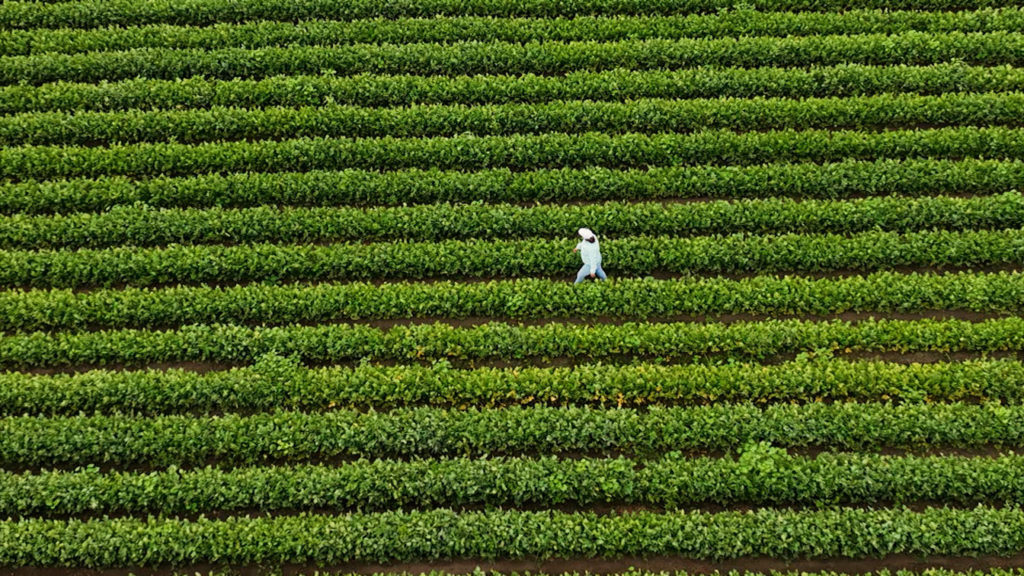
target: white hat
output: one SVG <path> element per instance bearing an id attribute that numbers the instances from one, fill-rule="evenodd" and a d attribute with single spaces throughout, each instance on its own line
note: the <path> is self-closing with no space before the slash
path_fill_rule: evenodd
<path id="1" fill-rule="evenodd" d="M 595 234 L 588 228 L 579 228 L 578 233 L 582 238 L 586 240 L 595 237 Z"/>

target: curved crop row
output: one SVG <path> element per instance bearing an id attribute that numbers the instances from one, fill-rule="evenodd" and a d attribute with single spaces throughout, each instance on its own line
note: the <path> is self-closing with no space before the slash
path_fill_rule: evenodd
<path id="1" fill-rule="evenodd" d="M 0 286 L 23 286 L 69 288 L 97 286 L 216 282 L 222 284 L 241 282 L 342 281 L 382 279 L 475 278 L 570 275 L 579 267 L 579 257 L 571 252 L 573 239 L 559 240 L 458 240 L 434 242 L 349 243 L 318 246 L 262 244 L 235 246 L 204 245 L 64 251 L 0 251 L 6 266 L 0 270 Z M 931 231 L 907 233 L 871 232 L 848 235 L 815 234 L 702 236 L 689 238 L 639 237 L 606 240 L 602 247 L 605 268 L 619 276 L 641 276 L 656 273 L 691 274 L 878 271 L 902 266 L 925 267 L 1020 266 L 1024 261 L 1024 228 L 989 231 Z"/>
<path id="2" fill-rule="evenodd" d="M 273 204 L 281 206 L 384 206 L 474 202 L 516 203 L 707 198 L 847 198 L 858 196 L 928 197 L 949 194 L 997 194 L 1024 187 L 1024 162 L 965 159 L 958 161 L 925 159 L 883 160 L 870 161 L 848 160 L 827 164 L 772 164 L 748 166 L 651 167 L 643 170 L 621 170 L 601 168 L 561 169 L 519 172 L 503 169 L 466 172 L 415 169 L 381 173 L 361 170 L 219 174 L 180 178 L 159 177 L 142 180 L 119 177 L 42 182 L 0 183 L 0 213 L 42 214 L 99 211 L 140 202 L 154 208 L 242 208 Z M 109 218 L 125 219 L 131 231 L 104 229 L 91 245 L 113 238 L 145 244 L 136 234 L 139 225 L 130 214 L 143 214 L 146 221 L 161 222 L 161 213 L 137 207 L 121 209 L 118 216 L 76 216 L 75 223 L 102 222 Z M 489 209 L 460 206 L 455 214 L 468 214 Z M 259 230 L 233 232 L 256 242 Z M 34 220 L 10 221 L 9 225 L 35 227 Z M 229 226 L 231 218 L 226 214 L 217 226 Z M 289 233 L 279 228 L 284 224 L 268 225 L 287 237 Z M 177 241 L 188 243 L 186 235 L 176 232 Z M 580 207 L 581 212 L 600 209 Z M 290 221 L 283 213 L 277 217 Z"/>
<path id="3" fill-rule="evenodd" d="M 778 38 L 773 37 L 627 41 L 603 43 L 589 42 L 557 43 L 479 43 L 268 47 L 259 49 L 230 48 L 215 50 L 142 49 L 120 52 L 94 52 L 70 55 L 54 54 L 0 57 L 0 84 L 39 84 L 56 81 L 95 82 L 138 78 L 171 79 L 203 76 L 226 79 L 305 74 L 406 74 L 431 75 L 524 74 L 559 75 L 582 69 L 593 71 L 621 68 L 643 70 L 688 68 L 697 66 L 776 67 L 847 64 L 852 63 L 880 65 L 924 65 L 956 60 L 975 65 L 1019 65 L 1024 63 L 1024 33 L 942 33 L 908 32 L 900 34 L 843 35 Z"/>
<path id="4" fill-rule="evenodd" d="M 107 212 L 44 216 L 0 216 L 0 249 L 99 248 L 127 245 L 143 247 L 176 244 L 253 243 L 267 242 L 290 243 L 354 241 L 427 241 L 500 237 L 506 240 L 561 237 L 582 223 L 610 237 L 629 235 L 667 235 L 680 236 L 740 233 L 766 234 L 789 233 L 854 233 L 872 231 L 910 232 L 929 229 L 970 230 L 1024 227 L 1024 195 L 1015 192 L 970 198 L 932 197 L 913 199 L 898 196 L 849 200 L 796 200 L 784 198 L 692 203 L 608 203 L 597 205 L 526 206 L 473 204 L 469 205 L 438 204 L 367 209 L 354 207 L 296 208 L 267 206 L 241 209 L 155 209 L 145 205 L 117 206 Z"/>
<path id="5" fill-rule="evenodd" d="M 467 171 L 503 167 L 518 171 L 543 168 L 578 168 L 596 166 L 615 168 L 709 164 L 749 165 L 785 161 L 822 162 L 856 159 L 923 157 L 981 157 L 1001 159 L 1024 159 L 1024 129 L 959 127 L 930 130 L 902 130 L 875 132 L 817 130 L 738 133 L 713 129 L 689 134 L 559 134 L 492 136 L 463 135 L 448 138 L 302 139 L 275 141 L 208 143 L 193 145 L 158 143 L 113 146 L 108 148 L 49 146 L 0 148 L 0 179 L 52 179 L 106 175 L 147 176 L 174 176 L 218 172 L 269 172 L 353 168 L 371 170 L 424 168 Z"/>
<path id="6" fill-rule="evenodd" d="M 252 0 L 243 3 L 226 0 L 193 0 L 169 2 L 141 2 L 130 0 L 71 0 L 53 3 L 30 0 L 21 2 L 8 2 L 0 5 L 0 29 L 59 28 L 90 28 L 165 23 L 201 26 L 224 22 L 243 22 L 255 20 L 290 21 L 317 19 L 350 20 L 368 18 L 391 19 L 413 17 L 424 18 L 456 13 L 467 16 L 552 18 L 603 15 L 667 15 L 712 12 L 733 8 L 735 3 L 727 0 L 590 0 L 571 2 L 560 0 L 497 1 L 491 0 L 429 0 L 380 2 L 372 0 Z M 753 0 L 748 5 L 755 10 L 778 11 L 832 11 L 857 9 L 924 10 L 968 10 L 1017 5 L 1011 0 Z"/>
<path id="7" fill-rule="evenodd" d="M 685 459 L 675 455 L 644 461 L 642 469 L 626 458 L 562 460 L 553 457 L 394 461 L 362 460 L 335 467 L 313 466 L 172 470 L 143 473 L 119 472 L 101 473 L 94 469 L 16 474 L 0 472 L 0 514 L 5 517 L 95 514 L 168 515 L 242 511 L 317 510 L 370 512 L 397 509 L 486 506 L 543 506 L 613 504 L 640 505 L 672 509 L 705 504 L 753 506 L 908 503 L 937 500 L 959 504 L 991 503 L 1020 505 L 1024 500 L 1024 457 L 1011 455 L 989 458 L 890 456 L 824 453 L 814 458 L 791 457 L 779 449 L 753 445 L 738 457 Z"/>
<path id="8" fill-rule="evenodd" d="M 158 289 L 97 290 L 77 293 L 70 290 L 0 292 L 0 331 L 71 330 L 114 328 L 149 328 L 214 323 L 271 325 L 406 318 L 593 318 L 597 317 L 630 318 L 688 315 L 753 314 L 827 315 L 845 312 L 913 312 L 935 310 L 967 310 L 992 313 L 1024 313 L 1024 274 L 994 274 L 908 275 L 883 273 L 870 276 L 830 279 L 757 277 L 746 279 L 618 280 L 591 290 L 582 289 L 566 281 L 527 280 L 475 283 L 371 284 L 363 283 L 275 286 L 257 284 L 231 287 L 177 287 Z"/>
<path id="9" fill-rule="evenodd" d="M 7 114 L 30 112 L 202 108 L 225 106 L 252 108 L 275 106 L 320 106 L 331 104 L 382 107 L 421 104 L 484 104 L 539 103 L 564 100 L 626 101 L 644 98 L 675 99 L 733 97 L 795 98 L 861 96 L 888 93 L 909 93 L 936 95 L 953 92 L 1000 92 L 1024 90 L 1024 70 L 1011 66 L 977 67 L 956 63 L 942 63 L 923 66 L 870 66 L 846 64 L 831 67 L 789 68 L 707 68 L 675 70 L 644 70 L 572 71 L 563 76 L 547 77 L 533 75 L 465 76 L 387 76 L 365 75 L 275 76 L 259 80 L 194 77 L 180 80 L 133 79 L 97 84 L 62 82 L 34 86 L 26 85 L 0 86 L 0 112 Z"/>
<path id="10" fill-rule="evenodd" d="M 141 415 L 267 411 L 286 409 L 319 411 L 340 408 L 390 409 L 409 405 L 496 407 L 522 405 L 583 405 L 622 407 L 680 403 L 690 405 L 730 402 L 778 403 L 795 402 L 890 401 L 908 403 L 998 401 L 1009 405 L 1024 404 L 1024 364 L 1007 360 L 972 360 L 958 363 L 900 364 L 869 361 L 854 362 L 815 358 L 776 365 L 741 364 L 711 365 L 579 365 L 572 368 L 483 368 L 457 371 L 443 362 L 434 365 L 333 367 L 309 369 L 290 359 L 269 355 L 259 358 L 254 366 L 204 373 L 183 370 L 93 371 L 70 374 L 41 375 L 13 372 L 0 374 L 0 413 L 4 416 L 124 412 Z"/>
<path id="11" fill-rule="evenodd" d="M 840 13 L 794 12 L 723 11 L 715 14 L 656 16 L 580 16 L 548 18 L 497 18 L 473 16 L 451 16 L 343 21 L 318 19 L 295 22 L 259 21 L 239 23 L 220 23 L 205 27 L 160 24 L 156 25 L 92 29 L 37 29 L 0 32 L 0 56 L 123 50 L 140 48 L 219 49 L 225 46 L 244 46 L 251 48 L 287 45 L 391 44 L 480 41 L 520 42 L 543 41 L 603 41 L 754 36 L 797 36 L 878 33 L 893 34 L 911 31 L 934 32 L 977 32 L 1018 31 L 1024 29 L 1024 13 L 1017 6 L 998 9 L 952 12 L 857 10 Z"/>
<path id="12" fill-rule="evenodd" d="M 295 355 L 305 361 L 330 363 L 354 360 L 393 360 L 411 361 L 441 359 L 481 360 L 492 359 L 520 360 L 533 357 L 590 359 L 624 355 L 670 359 L 709 355 L 731 358 L 765 359 L 784 354 L 819 350 L 971 352 L 1024 351 L 1024 317 L 1009 317 L 974 323 L 956 320 L 831 322 L 774 321 L 725 324 L 697 324 L 693 323 L 600 325 L 547 324 L 538 326 L 513 326 L 496 322 L 465 329 L 442 324 L 399 326 L 384 330 L 358 325 L 291 326 L 271 328 L 216 325 L 187 326 L 177 330 L 160 332 L 133 330 L 47 334 L 7 335 L 0 337 L 0 367 L 33 367 L 123 363 L 132 364 L 177 361 L 251 362 L 267 354 Z"/>
<path id="13" fill-rule="evenodd" d="M 418 138 L 465 135 L 494 136 L 549 133 L 570 134 L 682 133 L 713 129 L 744 131 L 831 129 L 873 130 L 925 126 L 1020 126 L 1020 110 L 1024 109 L 1024 92 L 989 94 L 949 94 L 938 96 L 898 95 L 800 100 L 780 99 L 642 100 L 627 103 L 578 101 L 543 104 L 428 106 L 383 109 L 333 105 L 298 108 L 275 107 L 256 110 L 220 107 L 207 110 L 40 113 L 0 117 L 0 146 L 27 145 L 102 145 L 168 141 L 186 144 L 216 141 L 255 140 L 278 140 L 325 137 L 374 138 Z"/>
<path id="14" fill-rule="evenodd" d="M 142 418 L 121 415 L 48 418 L 22 416 L 0 419 L 0 465 L 7 467 L 38 467 L 104 465 L 124 467 L 200 466 L 213 461 L 222 466 L 348 458 L 429 457 L 459 455 L 544 454 L 625 452 L 643 455 L 673 451 L 731 451 L 757 441 L 789 448 L 832 448 L 840 450 L 939 447 L 977 448 L 987 446 L 1024 447 L 1024 406 L 945 404 L 904 404 L 810 403 L 801 405 L 775 404 L 761 408 L 750 404 L 718 404 L 694 407 L 650 407 L 645 410 L 542 407 L 444 410 L 435 408 L 399 409 L 387 412 L 336 411 L 316 414 L 281 412 L 243 416 L 228 414 L 215 417 L 169 416 Z"/>

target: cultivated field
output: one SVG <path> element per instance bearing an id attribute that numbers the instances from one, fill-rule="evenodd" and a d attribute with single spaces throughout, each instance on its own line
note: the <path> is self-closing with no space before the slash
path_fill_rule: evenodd
<path id="1" fill-rule="evenodd" d="M 472 571 L 786 570 L 859 572 L 940 567 L 926 576 L 1024 576 L 1024 545 L 1024 435 L 1024 71 L 1024 5 L 1012 0 L 401 0 L 19 0 L 0 5 L 0 576 L 110 576 L 232 571 L 258 576 L 270 573 Z M 611 281 L 573 285 L 579 227 L 597 232 Z"/>

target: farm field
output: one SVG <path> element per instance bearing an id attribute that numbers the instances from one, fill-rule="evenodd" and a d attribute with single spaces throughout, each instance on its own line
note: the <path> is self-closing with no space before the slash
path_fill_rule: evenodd
<path id="1" fill-rule="evenodd" d="M 451 574 L 765 575 L 1024 576 L 1024 83 L 1024 3 L 1013 0 L 16 0 L 0 3 L 0 576 Z M 610 281 L 574 284 L 580 227 L 597 232 Z"/>

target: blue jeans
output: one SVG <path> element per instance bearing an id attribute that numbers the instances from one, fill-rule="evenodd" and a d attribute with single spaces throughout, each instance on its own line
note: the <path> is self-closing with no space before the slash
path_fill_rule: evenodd
<path id="1" fill-rule="evenodd" d="M 576 278 L 575 283 L 577 284 L 582 282 L 589 276 L 589 272 L 590 266 L 585 264 L 579 271 Z M 601 280 L 607 280 L 607 277 L 599 263 L 594 272 L 597 278 Z"/>

